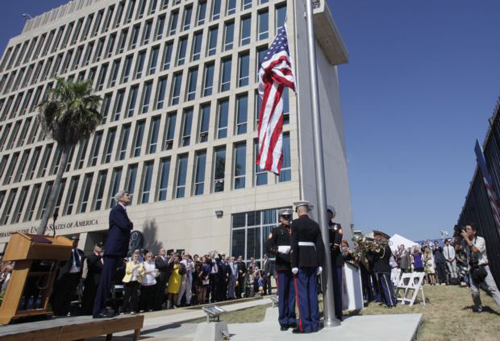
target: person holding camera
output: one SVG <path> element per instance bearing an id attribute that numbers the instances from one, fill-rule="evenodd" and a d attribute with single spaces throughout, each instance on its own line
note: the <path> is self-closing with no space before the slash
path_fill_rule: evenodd
<path id="1" fill-rule="evenodd" d="M 482 306 L 479 289 L 481 287 L 490 293 L 499 308 L 500 308 L 500 293 L 497 287 L 488 265 L 488 261 L 486 249 L 485 239 L 477 235 L 477 227 L 472 224 L 467 224 L 465 230 L 460 233 L 463 238 L 470 270 L 470 274 L 471 278 L 470 285 L 472 297 L 474 304 L 474 312 L 482 312 Z"/>

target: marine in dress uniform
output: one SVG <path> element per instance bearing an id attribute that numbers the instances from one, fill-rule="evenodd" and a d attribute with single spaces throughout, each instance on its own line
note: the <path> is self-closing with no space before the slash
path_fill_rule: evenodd
<path id="1" fill-rule="evenodd" d="M 381 292 L 379 293 L 380 297 L 389 309 L 390 308 L 395 307 L 397 303 L 391 278 L 391 267 L 389 263 L 392 253 L 391 248 L 387 245 L 381 246 L 379 250 L 373 251 L 374 259 L 374 265 L 373 270 L 377 278 L 379 284 L 379 288 Z M 382 236 L 378 234 L 375 234 L 375 241 L 379 241 Z"/>
<path id="2" fill-rule="evenodd" d="M 329 230 L 329 234 L 331 257 L 333 283 L 333 287 L 335 310 L 336 317 L 341 321 L 343 320 L 342 315 L 342 309 L 343 305 L 342 300 L 343 274 L 344 260 L 341 251 L 341 246 L 343 234 L 341 225 L 332 221 L 336 214 L 335 210 L 332 206 L 328 206 L 327 210 Z"/>
<path id="3" fill-rule="evenodd" d="M 291 269 L 290 257 L 291 243 L 291 229 L 290 222 L 293 215 L 293 210 L 289 209 L 284 209 L 279 211 L 280 225 L 273 229 L 268 238 L 267 248 L 268 252 L 276 255 L 275 266 L 277 274 L 277 282 L 279 302 L 278 304 L 279 310 L 279 323 L 282 331 L 297 327 L 295 309 L 296 298 L 294 278 Z"/>
<path id="4" fill-rule="evenodd" d="M 292 271 L 295 276 L 294 280 L 299 310 L 299 320 L 298 327 L 292 331 L 295 333 L 309 333 L 318 331 L 320 319 L 318 304 L 317 276 L 322 272 L 322 266 L 324 262 L 324 245 L 319 224 L 309 218 L 308 213 L 312 208 L 309 202 L 304 201 L 294 203 L 299 217 L 292 222 L 291 259 Z"/>

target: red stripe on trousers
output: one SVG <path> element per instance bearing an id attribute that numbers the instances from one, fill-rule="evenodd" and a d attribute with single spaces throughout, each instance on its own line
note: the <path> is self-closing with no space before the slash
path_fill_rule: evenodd
<path id="1" fill-rule="evenodd" d="M 302 331 L 303 331 L 301 314 L 300 312 L 299 293 L 297 283 L 297 279 L 294 275 L 294 280 L 296 295 L 297 302 L 297 306 L 299 314 L 299 330 Z"/>

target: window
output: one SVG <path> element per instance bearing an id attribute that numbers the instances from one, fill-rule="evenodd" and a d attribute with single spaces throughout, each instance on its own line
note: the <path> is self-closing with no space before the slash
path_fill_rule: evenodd
<path id="1" fill-rule="evenodd" d="M 116 96 L 114 109 L 114 113 L 112 121 L 115 121 L 119 119 L 122 109 L 124 99 L 125 89 L 124 91 L 123 89 L 118 91 Z M 132 93 L 133 89 L 131 91 L 131 96 L 133 95 Z M 130 97 L 129 99 L 129 104 L 130 102 Z"/>
<path id="2" fill-rule="evenodd" d="M 282 146 L 283 150 L 283 161 L 282 166 L 278 180 L 281 182 L 291 181 L 291 162 L 290 141 L 290 137 L 289 133 L 284 133 L 283 136 L 283 142 Z"/>
<path id="3" fill-rule="evenodd" d="M 141 112 L 144 113 L 148 112 L 151 100 L 152 86 L 152 81 L 147 83 L 146 83 L 143 90 L 142 107 L 142 108 Z"/>
<path id="4" fill-rule="evenodd" d="M 254 125 L 254 130 L 258 129 L 258 126 L 260 117 L 260 113 L 262 102 L 262 98 L 261 98 L 259 93 L 257 89 L 255 92 L 255 102 Z"/>
<path id="5" fill-rule="evenodd" d="M 244 134 L 247 132 L 248 105 L 248 96 L 245 92 L 245 94 L 237 96 L 237 101 L 236 124 L 236 128 L 235 135 Z"/>
<path id="6" fill-rule="evenodd" d="M 160 160 L 160 175 L 159 179 L 158 196 L 158 201 L 162 201 L 166 200 L 167 196 L 167 190 L 169 178 L 170 164 L 170 158 L 164 158 Z"/>
<path id="7" fill-rule="evenodd" d="M 123 1 L 118 3 L 118 7 L 117 11 L 113 25 L 114 28 L 118 27 L 120 25 L 122 16 L 123 14 L 124 7 L 125 5 L 125 1 L 124 3 Z"/>
<path id="8" fill-rule="evenodd" d="M 93 15 L 90 15 L 87 19 L 84 29 L 82 33 L 82 37 L 81 40 L 83 40 L 87 39 L 89 32 L 93 19 Z"/>
<path id="9" fill-rule="evenodd" d="M 137 64 L 135 74 L 135 79 L 138 79 L 142 77 L 143 68 L 144 68 L 145 59 L 146 51 L 141 51 L 143 52 L 139 52 L 137 60 Z"/>
<path id="10" fill-rule="evenodd" d="M 178 73 L 174 75 L 174 77 L 172 90 L 171 99 L 171 105 L 174 105 L 179 104 L 181 88 L 182 78 L 182 73 Z"/>
<path id="11" fill-rule="evenodd" d="M 108 133 L 105 146 L 105 152 L 103 158 L 103 163 L 109 163 L 111 160 L 114 143 L 116 136 L 116 128 L 111 128 L 108 132 Z"/>
<path id="12" fill-rule="evenodd" d="M 188 146 L 190 143 L 191 132 L 193 115 L 193 109 L 191 108 L 185 110 L 183 115 L 182 130 L 182 139 L 180 145 L 181 146 Z"/>
<path id="13" fill-rule="evenodd" d="M 148 144 L 147 152 L 150 154 L 155 153 L 157 149 L 157 145 L 159 134 L 159 130 L 161 118 L 161 116 L 157 116 L 152 119 L 149 133 Z"/>
<path id="14" fill-rule="evenodd" d="M 51 182 L 46 183 L 42 196 L 41 204 L 39 207 L 36 218 L 38 220 L 39 218 L 40 220 L 43 215 L 47 206 L 48 201 L 52 188 L 53 184 L 52 180 Z"/>
<path id="15" fill-rule="evenodd" d="M 104 64 L 101 68 L 98 80 L 97 91 L 101 91 L 103 89 L 106 77 L 108 66 L 108 64 Z"/>
<path id="16" fill-rule="evenodd" d="M 141 41 L 141 45 L 144 45 L 149 43 L 151 34 L 152 26 L 152 21 L 147 21 L 145 24 L 144 30 L 143 31 L 143 35 Z"/>
<path id="17" fill-rule="evenodd" d="M 242 8 L 243 10 L 248 9 L 252 7 L 252 1 L 254 0 L 242 0 Z"/>
<path id="18" fill-rule="evenodd" d="M 137 122 L 135 133 L 132 153 L 131 157 L 135 157 L 140 156 L 141 152 L 142 145 L 144 132 L 145 122 L 146 121 L 141 121 Z"/>
<path id="19" fill-rule="evenodd" d="M 156 100 L 156 109 L 162 109 L 164 106 L 165 99 L 166 95 L 167 81 L 167 77 L 163 77 L 165 78 L 160 78 L 158 81 Z"/>
<path id="20" fill-rule="evenodd" d="M 269 11 L 263 11 L 258 13 L 258 40 L 260 40 L 267 39 L 269 35 L 268 12 Z"/>
<path id="21" fill-rule="evenodd" d="M 31 161 L 29 165 L 26 177 L 26 180 L 31 180 L 33 179 L 36 167 L 37 164 L 40 156 L 41 150 L 42 147 L 39 147 L 35 149 L 31 159 Z"/>
<path id="22" fill-rule="evenodd" d="M 92 186 L 93 175 L 94 174 L 90 173 L 85 175 L 79 201 L 80 202 L 79 207 L 77 211 L 79 213 L 84 213 L 88 210 L 87 209 L 90 193 Z"/>
<path id="23" fill-rule="evenodd" d="M 198 142 L 207 142 L 208 140 L 209 131 L 210 111 L 210 104 L 205 104 L 200 106 L 200 110 L 199 129 L 199 137 Z"/>
<path id="24" fill-rule="evenodd" d="M 136 0 L 130 0 L 129 2 L 129 6 L 128 6 L 125 18 L 126 23 L 130 23 L 132 19 L 135 5 Z"/>
<path id="25" fill-rule="evenodd" d="M 108 8 L 102 29 L 101 33 L 107 32 L 109 29 L 109 25 L 110 27 L 111 19 L 115 8 L 116 7 L 112 6 Z"/>
<path id="26" fill-rule="evenodd" d="M 117 53 L 121 53 L 124 51 L 127 38 L 128 33 L 128 29 L 126 29 L 121 32 L 121 33 L 119 41 L 117 48 Z"/>
<path id="27" fill-rule="evenodd" d="M 153 172 L 154 162 L 152 161 L 145 163 L 143 168 L 141 196 L 141 203 L 147 203 L 149 202 Z"/>
<path id="28" fill-rule="evenodd" d="M 24 217 L 23 222 L 31 221 L 33 218 L 34 213 L 36 206 L 37 208 L 38 201 L 38 197 L 40 192 L 41 186 L 41 184 L 36 184 L 38 185 L 35 185 L 32 192 L 31 192 L 27 210 Z"/>
<path id="29" fill-rule="evenodd" d="M 150 75 L 155 73 L 158 61 L 159 51 L 159 46 L 157 46 L 153 48 L 151 52 L 148 70 L 148 74 Z"/>
<path id="30" fill-rule="evenodd" d="M 236 0 L 227 0 L 227 6 L 226 15 L 230 15 L 235 13 L 236 11 Z"/>
<path id="31" fill-rule="evenodd" d="M 14 153 L 9 164 L 4 180 L 3 185 L 7 185 L 11 183 L 13 173 L 16 168 L 19 157 L 19 152 L 15 153 Z"/>
<path id="32" fill-rule="evenodd" d="M 249 83 L 249 53 L 241 53 L 239 57 L 239 61 L 238 80 L 238 86 L 242 87 L 243 86 L 247 86 Z"/>
<path id="33" fill-rule="evenodd" d="M 58 212 L 61 205 L 62 197 L 65 191 L 65 189 L 66 179 L 62 179 L 58 189 L 56 204 L 54 208 L 54 212 Z"/>
<path id="34" fill-rule="evenodd" d="M 116 85 L 116 82 L 118 75 L 120 63 L 120 60 L 115 60 L 113 63 L 111 70 L 111 76 L 109 82 L 108 87 L 112 87 Z"/>
<path id="35" fill-rule="evenodd" d="M 185 195 L 187 168 L 188 154 L 183 154 L 178 157 L 177 164 L 177 170 L 176 189 L 175 194 L 176 192 L 176 198 L 183 198 Z"/>
<path id="36" fill-rule="evenodd" d="M 110 208 L 114 207 L 116 203 L 114 196 L 118 193 L 122 174 L 122 167 L 117 167 L 119 168 L 114 168 L 113 171 L 111 181 L 111 185 L 109 189 L 108 198 L 108 202 L 107 206 Z"/>
<path id="37" fill-rule="evenodd" d="M 213 87 L 214 73 L 214 63 L 208 63 L 210 64 L 205 64 L 204 85 L 203 83 L 203 96 L 208 96 L 212 94 Z"/>
<path id="38" fill-rule="evenodd" d="M 261 169 L 259 165 L 256 162 L 254 170 L 255 174 L 255 178 L 254 180 L 255 186 L 267 185 L 268 181 L 268 177 L 267 172 Z M 259 152 L 259 144 L 257 138 L 254 142 L 254 160 L 258 160 L 257 159 Z"/>
<path id="39" fill-rule="evenodd" d="M 188 7 L 186 7 L 184 11 L 183 26 L 182 24 L 183 28 L 184 31 L 189 29 L 190 27 L 192 15 L 192 7 L 190 6 Z"/>
<path id="40" fill-rule="evenodd" d="M 135 25 L 132 29 L 131 37 L 130 41 L 129 50 L 134 49 L 137 45 L 138 38 L 139 34 L 140 25 Z"/>
<path id="41" fill-rule="evenodd" d="M 94 57 L 93 61 L 96 62 L 101 60 L 101 57 L 104 45 L 104 38 L 103 38 L 98 41 L 98 42 L 96 51 Z"/>
<path id="42" fill-rule="evenodd" d="M 102 139 L 103 133 L 102 131 L 95 133 L 95 135 L 91 151 L 91 157 L 89 161 L 89 167 L 91 166 L 95 166 L 97 163 L 100 147 Z"/>
<path id="43" fill-rule="evenodd" d="M 221 0 L 213 0 L 212 5 L 212 21 L 215 20 L 219 19 L 220 17 L 221 4 Z"/>
<path id="44" fill-rule="evenodd" d="M 121 83 L 123 83 L 128 82 L 130 74 L 132 63 L 132 59 L 133 57 L 131 55 L 126 57 L 123 69 L 122 75 L 122 79 Z"/>
<path id="45" fill-rule="evenodd" d="M 240 46 L 248 45 L 250 43 L 251 39 L 251 17 L 249 16 L 247 17 L 242 18 L 241 23 L 241 31 Z"/>
<path id="46" fill-rule="evenodd" d="M 136 164 L 134 165 L 130 165 L 128 169 L 127 177 L 126 182 L 126 189 L 125 189 L 130 195 L 134 194 L 137 175 L 138 165 Z"/>
<path id="47" fill-rule="evenodd" d="M 224 191 L 225 164 L 226 154 L 226 150 L 225 146 L 214 148 L 214 157 L 215 163 L 214 161 L 213 191 L 215 193 Z"/>
<path id="48" fill-rule="evenodd" d="M 129 123 L 128 125 L 124 125 L 121 132 L 119 148 L 117 156 L 117 160 L 124 160 L 126 156 L 126 152 L 130 133 L 130 129 L 131 127 Z"/>
<path id="49" fill-rule="evenodd" d="M 165 129 L 165 134 L 163 150 L 168 150 L 172 149 L 175 131 L 176 119 L 176 114 L 175 112 L 167 114 L 167 117 Z"/>
<path id="50" fill-rule="evenodd" d="M 276 7 L 276 30 L 284 25 L 286 18 L 287 7 L 286 4 L 285 5 Z"/>
<path id="51" fill-rule="evenodd" d="M 209 33 L 208 42 L 207 47 L 208 45 L 207 52 L 207 56 L 211 56 L 216 54 L 217 46 L 218 31 L 218 27 L 214 26 L 209 29 Z"/>
<path id="52" fill-rule="evenodd" d="M 162 0 L 161 7 L 162 10 L 168 8 L 168 6 L 169 0 Z"/>
<path id="53" fill-rule="evenodd" d="M 78 188 L 79 176 L 77 176 L 72 178 L 70 184 L 69 188 L 69 192 L 66 198 L 65 208 L 63 212 L 63 215 L 68 215 L 72 214 L 74 204 L 76 196 L 76 193 Z"/>
<path id="54" fill-rule="evenodd" d="M 136 18 L 139 19 L 143 17 L 144 15 L 146 4 L 146 0 L 140 0 L 139 4 Z"/>
<path id="55" fill-rule="evenodd" d="M 186 37 L 184 37 L 180 39 L 179 44 L 177 62 L 177 66 L 182 65 L 184 65 L 185 61 L 186 54 L 187 48 L 187 42 L 188 38 Z"/>
<path id="56" fill-rule="evenodd" d="M 225 100 L 220 100 L 218 104 L 218 110 L 217 129 L 217 133 L 216 138 L 219 139 L 227 137 L 228 114 L 229 108 L 229 100 L 227 99 L 223 99 Z"/>
<path id="57" fill-rule="evenodd" d="M 26 200 L 29 187 L 23 187 L 20 194 L 19 198 L 18 198 L 16 207 L 14 211 L 11 223 L 14 224 L 18 223 L 20 221 L 22 213 Z"/>
<path id="58" fill-rule="evenodd" d="M 224 36 L 224 50 L 227 51 L 232 49 L 233 47 L 234 33 L 234 22 L 228 22 L 230 23 L 226 23 L 225 27 Z"/>
<path id="59" fill-rule="evenodd" d="M 238 189 L 245 188 L 246 161 L 246 146 L 245 142 L 240 144 L 236 144 L 234 148 L 234 189 Z"/>
<path id="60" fill-rule="evenodd" d="M 226 60 L 222 60 L 221 67 L 222 71 L 221 76 L 221 80 L 220 91 L 222 92 L 227 91 L 230 89 L 231 81 L 231 63 L 232 63 L 231 59 L 224 59 Z"/>
<path id="61" fill-rule="evenodd" d="M 187 101 L 194 100 L 196 96 L 197 81 L 198 69 L 194 68 L 190 70 L 189 69 L 188 82 Z"/>
<path id="62" fill-rule="evenodd" d="M 85 161 L 88 144 L 89 140 L 87 139 L 86 139 L 80 143 L 80 146 L 77 157 L 77 163 L 75 169 L 81 169 L 83 166 Z"/>
<path id="63" fill-rule="evenodd" d="M 256 73 L 256 81 L 259 81 L 259 77 L 258 75 L 261 63 L 262 63 L 268 51 L 267 45 L 263 47 L 261 47 L 257 48 L 257 58 Z"/>
<path id="64" fill-rule="evenodd" d="M 12 189 L 9 194 L 8 200 L 6 201 L 6 205 L 4 209 L 0 223 L 0 225 L 3 225 L 7 224 L 8 220 L 9 220 L 12 208 L 13 205 L 17 194 L 17 189 Z"/>
<path id="65" fill-rule="evenodd" d="M 104 194 L 105 186 L 106 184 L 107 170 L 102 170 L 104 171 L 100 171 L 98 175 L 96 191 L 94 195 L 94 201 L 93 210 L 96 211 L 100 210 L 102 206 L 102 202 Z"/>
<path id="66" fill-rule="evenodd" d="M 191 61 L 195 61 L 200 59 L 201 54 L 202 40 L 203 36 L 203 32 L 201 31 L 194 34 L 192 50 L 192 56 Z"/>
<path id="67" fill-rule="evenodd" d="M 169 34 L 170 36 L 175 34 L 176 32 L 178 17 L 178 11 L 176 11 L 171 13 L 169 29 Z"/>
<path id="68" fill-rule="evenodd" d="M 172 55 L 173 47 L 173 42 L 167 42 L 165 45 L 163 55 L 163 59 L 162 68 L 163 70 L 167 70 L 169 69 Z"/>
<path id="69" fill-rule="evenodd" d="M 284 116 L 284 120 L 283 124 L 289 124 L 290 116 L 290 107 L 289 102 L 290 90 L 288 87 L 284 87 L 283 92 L 283 106 Z"/>
<path id="70" fill-rule="evenodd" d="M 194 195 L 202 195 L 204 192 L 204 184 L 206 165 L 206 152 L 204 149 L 203 151 L 198 151 L 196 154 L 195 159 L 195 163 L 194 186 Z"/>
<path id="71" fill-rule="evenodd" d="M 201 0 L 198 5 L 197 21 L 197 25 L 199 26 L 204 24 L 205 23 L 206 15 L 207 2 L 205 1 L 201 2 Z"/>
<path id="72" fill-rule="evenodd" d="M 157 23 L 155 31 L 155 40 L 159 40 L 162 39 L 165 26 L 165 17 L 164 15 L 159 17 Z"/>

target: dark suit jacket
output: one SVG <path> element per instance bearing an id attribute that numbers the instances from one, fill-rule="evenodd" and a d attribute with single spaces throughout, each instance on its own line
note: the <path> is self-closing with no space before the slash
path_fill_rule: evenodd
<path id="1" fill-rule="evenodd" d="M 110 212 L 108 238 L 105 247 L 104 256 L 113 257 L 126 257 L 128 251 L 129 245 L 130 233 L 133 228 L 133 224 L 128 217 L 125 209 L 118 203 Z"/>
<path id="2" fill-rule="evenodd" d="M 87 258 L 87 265 L 88 271 L 87 276 L 85 281 L 86 285 L 98 285 L 99 283 L 102 270 L 102 266 L 101 257 L 93 253 L 88 257 Z"/>
<path id="3" fill-rule="evenodd" d="M 173 269 L 174 262 L 168 263 L 168 259 L 163 260 L 159 255 L 155 260 L 155 265 L 156 267 L 159 271 L 159 281 L 165 282 L 168 281 L 168 280 Z"/>
<path id="4" fill-rule="evenodd" d="M 297 219 L 293 220 L 291 227 L 292 232 L 291 247 L 291 260 L 292 268 L 297 267 L 316 267 L 324 265 L 324 245 L 319 225 L 305 214 Z M 316 246 L 299 246 L 299 242 L 307 242 L 312 243 Z"/>
<path id="5" fill-rule="evenodd" d="M 73 251 L 70 256 L 69 260 L 62 263 L 59 272 L 58 279 L 60 279 L 66 274 L 70 272 L 73 262 Z M 83 269 L 83 264 L 85 260 L 84 252 L 82 250 L 78 249 L 77 250 L 78 254 L 79 252 L 80 258 L 80 275 Z"/>

